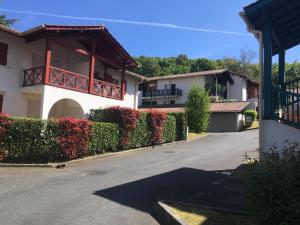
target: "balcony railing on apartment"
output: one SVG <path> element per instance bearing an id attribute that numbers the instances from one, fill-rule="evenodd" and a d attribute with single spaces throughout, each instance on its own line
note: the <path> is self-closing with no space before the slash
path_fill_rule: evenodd
<path id="1" fill-rule="evenodd" d="M 292 81 L 288 82 L 285 83 L 280 94 L 280 108 L 282 109 L 282 113 L 278 113 L 281 114 L 279 119 L 291 125 L 300 129 L 300 78 L 299 78 Z"/>
<path id="2" fill-rule="evenodd" d="M 121 85 L 116 85 L 111 83 L 96 79 L 94 79 L 93 90 L 89 90 L 89 77 L 69 71 L 58 68 L 51 66 L 50 69 L 49 80 L 47 84 L 53 86 L 82 92 L 97 95 L 103 97 L 117 99 L 121 99 Z M 23 86 L 32 86 L 38 84 L 45 84 L 45 67 L 36 67 L 30 69 L 24 70 Z"/>
<path id="3" fill-rule="evenodd" d="M 143 95 L 141 96 L 146 97 L 159 97 L 176 96 L 182 96 L 182 90 L 177 88 L 173 89 L 168 89 L 147 91 L 143 91 Z"/>

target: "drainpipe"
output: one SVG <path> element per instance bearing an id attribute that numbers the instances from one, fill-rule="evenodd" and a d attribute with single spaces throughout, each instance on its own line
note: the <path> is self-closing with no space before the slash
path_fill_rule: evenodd
<path id="1" fill-rule="evenodd" d="M 260 80 L 259 87 L 259 156 L 261 159 L 262 153 L 262 148 L 264 143 L 263 122 L 263 118 L 262 120 L 263 114 L 263 99 L 262 95 L 263 79 L 263 72 L 264 68 L 263 63 L 263 35 L 262 31 L 253 29 L 253 27 L 247 17 L 242 11 L 240 14 L 240 15 L 244 21 L 247 24 L 247 28 L 248 32 L 253 33 L 257 38 L 259 42 L 259 68 L 260 66 L 259 73 Z"/>

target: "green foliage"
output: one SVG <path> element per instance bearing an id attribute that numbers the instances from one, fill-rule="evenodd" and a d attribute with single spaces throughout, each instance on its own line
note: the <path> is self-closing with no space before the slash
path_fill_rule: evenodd
<path id="1" fill-rule="evenodd" d="M 44 162 L 57 160 L 60 156 L 59 151 L 60 153 L 59 147 L 56 141 L 58 134 L 58 128 L 57 124 L 53 121 L 37 120 L 33 119 L 17 118 L 12 118 L 12 122 L 9 127 L 6 134 L 5 143 L 4 147 L 8 154 L 7 159 L 8 161 L 12 159 L 15 161 L 30 162 Z"/>
<path id="2" fill-rule="evenodd" d="M 103 109 L 99 108 L 100 109 L 91 109 L 89 114 L 88 115 L 88 119 L 93 122 L 99 122 L 103 121 L 104 114 Z"/>
<path id="3" fill-rule="evenodd" d="M 18 19 L 7 19 L 6 15 L 0 15 L 0 24 L 8 27 L 12 26 L 17 20 Z"/>
<path id="4" fill-rule="evenodd" d="M 186 130 L 186 125 L 185 121 L 186 121 L 185 117 L 185 113 L 181 112 L 177 113 L 169 113 L 169 115 L 174 116 L 176 120 L 176 140 L 182 140 L 186 139 L 185 128 Z"/>
<path id="5" fill-rule="evenodd" d="M 91 138 L 89 144 L 89 155 L 92 155 L 107 152 L 113 151 L 117 151 L 118 149 L 119 141 L 120 137 L 119 128 L 118 124 L 108 123 L 97 122 L 93 124 Z"/>
<path id="6" fill-rule="evenodd" d="M 197 85 L 193 85 L 187 95 L 186 107 L 186 111 L 188 120 L 188 125 L 190 130 L 197 133 L 201 133 L 207 129 L 210 115 L 210 100 L 208 94 L 204 89 Z"/>
<path id="7" fill-rule="evenodd" d="M 275 147 L 274 145 L 269 153 L 265 153 L 260 161 L 250 164 L 246 173 L 247 187 L 247 196 L 251 208 L 256 215 L 259 224 L 264 225 L 298 225 L 300 220 L 300 196 L 299 192 L 300 188 L 300 150 L 298 144 L 289 144 L 287 143 L 282 153 L 278 153 L 276 145 Z"/>
<path id="8" fill-rule="evenodd" d="M 147 113 L 140 113 L 137 123 L 136 127 L 131 134 L 129 138 L 128 147 L 129 148 L 138 148 L 148 146 L 150 145 L 150 129 L 148 126 Z"/>
<path id="9" fill-rule="evenodd" d="M 214 60 L 203 58 L 190 59 L 185 55 L 182 54 L 175 57 L 162 58 L 158 57 L 148 57 L 144 56 L 136 57 L 135 59 L 139 64 L 140 68 L 134 68 L 133 71 L 148 77 L 159 76 L 163 76 L 173 74 L 185 73 L 219 69 L 228 69 L 240 73 L 245 73 L 245 65 L 242 64 L 241 60 L 233 58 L 226 58 L 218 60 Z M 247 74 L 249 78 L 258 81 L 259 72 L 259 68 L 258 64 L 250 64 L 250 63 L 246 65 Z"/>
<path id="10" fill-rule="evenodd" d="M 247 116 L 248 116 L 252 118 L 252 121 L 255 121 L 257 118 L 258 114 L 256 110 L 246 110 L 244 113 L 245 118 Z"/>
<path id="11" fill-rule="evenodd" d="M 168 115 L 164 123 L 163 128 L 163 135 L 162 139 L 163 143 L 168 143 L 172 142 L 176 140 L 176 118 L 174 116 Z"/>

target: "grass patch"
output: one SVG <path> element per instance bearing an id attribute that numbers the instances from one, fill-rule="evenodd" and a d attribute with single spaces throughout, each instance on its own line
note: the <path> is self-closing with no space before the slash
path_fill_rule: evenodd
<path id="1" fill-rule="evenodd" d="M 208 134 L 205 132 L 199 133 L 189 132 L 188 138 L 188 142 L 189 141 L 196 139 L 200 137 L 206 136 Z"/>
<path id="2" fill-rule="evenodd" d="M 252 126 L 247 129 L 255 129 L 259 128 L 259 122 L 260 121 L 256 120 L 252 123 Z"/>
<path id="3" fill-rule="evenodd" d="M 252 216 L 238 214 L 234 213 L 217 211 L 208 209 L 200 208 L 195 208 L 191 206 L 187 206 L 170 204 L 168 206 L 170 207 L 172 212 L 183 220 L 186 221 L 187 224 L 192 225 L 255 225 L 256 223 L 255 218 Z"/>

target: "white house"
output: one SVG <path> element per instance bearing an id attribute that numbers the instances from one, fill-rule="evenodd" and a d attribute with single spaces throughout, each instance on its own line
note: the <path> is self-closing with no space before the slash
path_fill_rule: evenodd
<path id="1" fill-rule="evenodd" d="M 223 68 L 222 70 L 214 70 L 190 73 L 147 78 L 147 80 L 142 84 L 140 86 L 141 94 L 140 92 L 139 105 L 141 107 L 155 107 L 181 105 L 185 103 L 188 92 L 194 84 L 196 84 L 210 91 L 210 95 L 219 100 L 242 101 L 256 101 L 258 92 L 258 83 L 250 80 L 244 75 L 232 72 Z"/>
<path id="2" fill-rule="evenodd" d="M 145 78 L 134 73 L 127 72 L 128 68 L 138 66 L 134 60 L 109 32 L 104 26 L 80 26 L 42 25 L 22 33 L 4 26 L 0 26 L 0 111 L 16 116 L 39 118 L 43 119 L 66 116 L 84 117 L 91 109 L 110 106 L 121 106 L 133 108 L 137 108 L 138 102 L 138 84 Z"/>
<path id="3" fill-rule="evenodd" d="M 284 150 L 287 142 L 292 143 L 300 144 L 300 77 L 294 79 L 286 82 L 285 71 L 285 59 L 286 51 L 300 44 L 299 34 L 300 32 L 300 27 L 295 25 L 300 23 L 300 16 L 299 18 L 300 6 L 299 1 L 287 0 L 278 0 L 274 1 L 266 0 L 260 0 L 246 6 L 240 14 L 244 20 L 249 31 L 255 35 L 259 42 L 260 60 L 261 97 L 260 102 L 260 148 L 261 152 L 269 151 L 271 147 L 275 145 L 277 150 Z M 272 73 L 273 65 L 272 63 L 276 56 L 278 56 L 279 71 L 276 82 L 272 82 Z"/>

